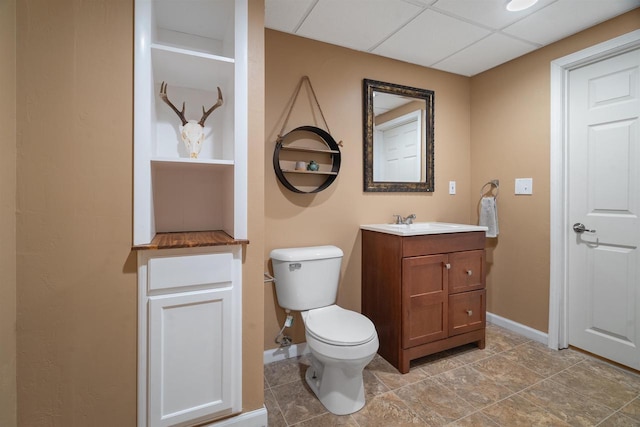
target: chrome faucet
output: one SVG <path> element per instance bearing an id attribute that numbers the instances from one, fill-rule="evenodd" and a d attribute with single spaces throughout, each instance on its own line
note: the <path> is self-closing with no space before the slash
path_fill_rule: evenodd
<path id="1" fill-rule="evenodd" d="M 396 214 L 392 215 L 396 218 L 395 220 L 395 224 L 403 224 L 408 225 L 412 224 L 414 219 L 416 219 L 416 215 L 415 214 L 411 214 L 405 218 L 404 218 L 400 215 Z"/>

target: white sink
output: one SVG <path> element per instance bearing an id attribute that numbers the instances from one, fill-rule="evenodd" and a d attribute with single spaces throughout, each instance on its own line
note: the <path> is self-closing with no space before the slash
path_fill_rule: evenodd
<path id="1" fill-rule="evenodd" d="M 410 236 L 432 234 L 453 233 L 479 231 L 488 231 L 488 227 L 484 226 L 438 222 L 417 222 L 412 224 L 377 224 L 361 225 L 360 228 L 366 230 L 380 232 L 402 236 Z"/>

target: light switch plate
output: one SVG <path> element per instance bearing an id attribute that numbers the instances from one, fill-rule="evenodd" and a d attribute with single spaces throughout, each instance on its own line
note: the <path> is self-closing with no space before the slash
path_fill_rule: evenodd
<path id="1" fill-rule="evenodd" d="M 449 181 L 449 194 L 451 195 L 455 195 L 456 193 L 456 181 Z"/>
<path id="2" fill-rule="evenodd" d="M 532 193 L 532 178 L 518 178 L 516 179 L 515 180 L 515 194 L 518 195 L 531 195 Z"/>

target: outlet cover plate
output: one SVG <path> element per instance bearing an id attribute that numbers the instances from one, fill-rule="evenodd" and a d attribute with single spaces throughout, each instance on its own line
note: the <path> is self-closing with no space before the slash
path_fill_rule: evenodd
<path id="1" fill-rule="evenodd" d="M 532 178 L 518 178 L 516 179 L 515 180 L 515 194 L 518 195 L 531 195 L 532 193 Z"/>

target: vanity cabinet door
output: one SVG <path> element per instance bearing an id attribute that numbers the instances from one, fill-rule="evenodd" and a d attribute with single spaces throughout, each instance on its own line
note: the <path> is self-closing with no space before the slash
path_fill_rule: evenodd
<path id="1" fill-rule="evenodd" d="M 485 324 L 486 292 L 483 288 L 483 290 L 473 291 L 449 295 L 449 336 L 456 335 L 484 328 Z"/>
<path id="2" fill-rule="evenodd" d="M 448 327 L 447 328 L 448 316 L 447 308 L 448 302 L 448 271 L 445 267 L 447 260 L 447 255 L 432 255 L 416 257 L 404 258 L 402 266 L 402 347 L 407 348 L 442 339 L 447 337 Z"/>
<path id="3" fill-rule="evenodd" d="M 484 250 L 475 250 L 471 251 L 456 252 L 449 254 L 450 271 L 449 272 L 449 294 L 481 289 L 485 288 L 485 274 L 484 270 L 485 260 L 485 254 Z"/>

